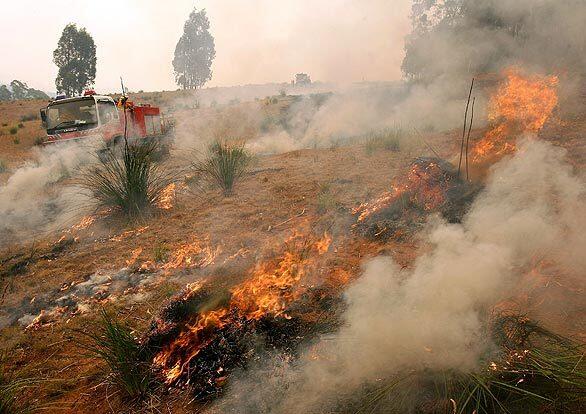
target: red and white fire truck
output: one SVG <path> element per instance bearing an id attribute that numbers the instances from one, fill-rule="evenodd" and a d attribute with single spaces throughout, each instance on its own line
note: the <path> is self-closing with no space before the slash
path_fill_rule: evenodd
<path id="1" fill-rule="evenodd" d="M 86 139 L 96 139 L 103 140 L 107 146 L 111 147 L 123 142 L 126 127 L 126 137 L 131 140 L 150 138 L 160 138 L 166 135 L 168 131 L 168 125 L 163 119 L 159 108 L 147 104 L 137 105 L 129 101 L 124 97 L 117 102 L 110 96 L 97 95 L 93 90 L 87 90 L 83 96 L 70 98 L 58 97 L 41 110 L 41 119 L 47 134 L 44 144 Z"/>

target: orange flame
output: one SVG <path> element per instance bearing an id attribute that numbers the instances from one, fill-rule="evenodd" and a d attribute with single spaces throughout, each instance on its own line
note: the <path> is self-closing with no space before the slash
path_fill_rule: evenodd
<path id="1" fill-rule="evenodd" d="M 435 179 L 444 173 L 439 165 L 433 161 L 426 164 L 414 163 L 411 167 L 406 177 L 396 184 L 392 186 L 392 190 L 384 193 L 377 199 L 370 203 L 365 203 L 353 210 L 353 214 L 359 214 L 357 221 L 359 222 L 363 221 L 370 216 L 390 206 L 395 202 L 403 195 L 408 195 L 409 199 L 408 201 L 420 206 L 426 211 L 430 211 L 435 209 L 445 202 L 445 189 L 449 182 Z"/>
<path id="2" fill-rule="evenodd" d="M 295 234 L 285 242 L 287 247 L 279 260 L 262 263 L 252 270 L 249 278 L 232 289 L 230 303 L 224 308 L 208 311 L 198 315 L 194 324 L 189 326 L 171 343 L 155 356 L 153 363 L 161 368 L 169 384 L 175 382 L 184 373 L 192 359 L 196 357 L 203 348 L 213 340 L 213 331 L 230 323 L 238 325 L 244 321 L 257 320 L 266 316 L 287 318 L 286 309 L 289 304 L 298 299 L 305 291 L 305 286 L 301 282 L 306 279 L 309 272 L 315 264 L 316 258 L 327 252 L 331 243 L 331 237 L 327 234 L 317 241 L 310 242 L 299 234 Z M 200 289 L 202 285 L 198 284 L 188 289 L 190 294 Z"/>
<path id="3" fill-rule="evenodd" d="M 522 75 L 519 68 L 513 67 L 505 71 L 506 82 L 502 84 L 490 100 L 489 119 L 494 125 L 483 138 L 475 146 L 472 152 L 472 159 L 477 162 L 490 157 L 504 155 L 515 151 L 515 144 L 509 141 L 524 133 L 538 133 L 549 119 L 558 103 L 557 87 L 559 80 L 557 76 Z"/>
<path id="4" fill-rule="evenodd" d="M 173 208 L 173 204 L 176 194 L 176 183 L 171 183 L 164 188 L 160 197 L 157 204 L 158 207 L 165 210 L 169 210 Z"/>
<path id="5" fill-rule="evenodd" d="M 202 268 L 213 264 L 215 260 L 223 249 L 219 245 L 215 249 L 211 247 L 207 241 L 196 240 L 191 243 L 185 244 L 181 246 L 171 254 L 170 259 L 160 267 L 163 269 L 168 270 L 184 267 L 197 267 Z"/>

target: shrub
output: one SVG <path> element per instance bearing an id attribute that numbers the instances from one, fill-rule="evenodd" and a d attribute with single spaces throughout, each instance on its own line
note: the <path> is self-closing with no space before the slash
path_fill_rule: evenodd
<path id="1" fill-rule="evenodd" d="M 21 122 L 19 123 L 18 123 L 17 127 L 20 129 L 24 128 L 24 124 Z"/>
<path id="2" fill-rule="evenodd" d="M 159 203 L 164 195 L 164 191 L 167 186 L 175 181 L 173 175 L 164 171 L 156 161 L 160 147 L 155 141 L 142 141 L 132 145 L 124 145 L 121 155 L 117 155 L 115 150 L 106 150 L 102 151 L 97 165 L 91 167 L 81 175 L 80 183 L 81 187 L 87 189 L 98 204 L 105 207 L 116 208 L 126 216 L 132 218 L 149 211 Z"/>
<path id="3" fill-rule="evenodd" d="M 11 127 L 9 130 L 10 134 L 13 135 L 17 134 L 18 130 L 18 128 L 16 127 Z"/>
<path id="4" fill-rule="evenodd" d="M 20 119 L 21 122 L 33 121 L 37 119 L 39 119 L 39 114 L 35 113 L 31 113 L 26 115 L 21 116 Z"/>
<path id="5" fill-rule="evenodd" d="M 6 162 L 2 159 L 0 159 L 0 173 L 3 173 L 7 171 L 7 166 Z"/>
<path id="6" fill-rule="evenodd" d="M 20 144 L 20 140 L 17 136 L 13 141 L 15 145 L 16 145 Z"/>
<path id="7" fill-rule="evenodd" d="M 38 146 L 42 145 L 45 141 L 45 137 L 41 136 L 34 138 L 34 145 L 37 146 Z"/>
<path id="8" fill-rule="evenodd" d="M 225 143 L 217 141 L 209 147 L 208 154 L 206 158 L 195 163 L 194 167 L 197 173 L 203 178 L 222 189 L 226 195 L 231 194 L 234 185 L 240 178 L 246 174 L 251 163 L 252 158 L 243 145 Z"/>
<path id="9" fill-rule="evenodd" d="M 317 210 L 318 214 L 324 214 L 330 211 L 336 210 L 340 207 L 340 203 L 332 196 L 329 183 L 324 183 L 320 185 L 317 201 Z"/>
<path id="10" fill-rule="evenodd" d="M 95 330 L 78 331 L 84 339 L 78 340 L 78 345 L 94 356 L 104 361 L 108 369 L 108 380 L 119 388 L 127 399 L 137 399 L 145 397 L 153 387 L 154 381 L 147 353 L 142 348 L 129 327 L 121 323 L 103 309 L 99 323 Z"/>
<path id="11" fill-rule="evenodd" d="M 162 243 L 159 243 L 154 247 L 153 252 L 153 257 L 155 262 L 159 263 L 164 262 L 167 260 L 169 253 L 169 248 L 166 244 Z"/>

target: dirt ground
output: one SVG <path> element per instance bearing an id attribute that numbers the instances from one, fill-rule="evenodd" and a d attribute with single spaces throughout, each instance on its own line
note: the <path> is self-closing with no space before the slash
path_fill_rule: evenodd
<path id="1" fill-rule="evenodd" d="M 102 217 L 85 229 L 70 230 L 18 245 L 11 245 L 0 253 L 0 261 L 5 271 L 7 264 L 24 263 L 19 271 L 1 279 L 0 320 L 6 322 L 0 332 L 0 348 L 4 355 L 4 364 L 12 375 L 40 380 L 29 392 L 29 398 L 47 404 L 47 412 L 132 412 L 137 409 L 127 407 L 104 385 L 102 364 L 87 355 L 78 347 L 79 330 L 91 329 L 98 317 L 97 310 L 101 305 L 117 313 L 141 334 L 169 298 L 189 283 L 205 277 L 218 278 L 248 268 L 281 244 L 297 228 L 309 228 L 332 233 L 335 255 L 329 265 L 357 275 L 364 258 L 383 253 L 391 254 L 402 266 L 409 266 L 417 255 L 417 239 L 377 243 L 351 236 L 352 209 L 387 190 L 393 178 L 405 172 L 414 156 L 432 154 L 420 141 L 399 150 L 379 150 L 369 155 L 362 144 L 340 147 L 300 150 L 282 154 L 257 157 L 251 172 L 237 184 L 233 195 L 226 197 L 216 190 L 203 191 L 187 186 L 181 187 L 172 208 L 135 224 Z M 69 315 L 26 329 L 9 315 L 37 312 L 36 303 L 56 298 L 99 273 L 111 275 L 122 269 L 160 260 L 161 251 L 171 254 L 186 244 L 198 242 L 216 252 L 214 264 L 172 269 L 166 277 L 147 286 L 133 289 L 132 294 L 120 293 L 117 297 L 89 303 L 91 310 L 85 314 Z M 11 171 L 30 158 L 35 138 L 43 133 L 38 119 L 25 122 L 14 136 L 8 130 L 25 115 L 37 113 L 42 101 L 0 103 L 0 158 L 7 163 L 7 171 L 0 174 L 0 183 L 5 182 Z M 586 130 L 586 114 L 548 126 L 542 133 L 543 137 L 569 150 L 567 159 L 582 173 L 586 162 L 586 147 L 583 137 Z M 425 141 L 443 157 L 450 160 L 457 151 L 460 131 L 426 134 Z M 189 396 L 176 391 L 172 391 L 150 404 L 163 412 L 192 412 L 196 408 L 189 400 Z M 214 112 L 209 109 L 182 109 L 176 115 L 204 116 L 199 111 Z M 64 235 L 70 242 L 54 247 Z M 477 138 L 484 131 L 475 131 Z"/>

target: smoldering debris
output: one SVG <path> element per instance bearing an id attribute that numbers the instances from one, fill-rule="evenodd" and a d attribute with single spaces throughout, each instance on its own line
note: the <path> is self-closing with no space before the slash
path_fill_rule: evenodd
<path id="1" fill-rule="evenodd" d="M 464 180 L 455 167 L 447 161 L 433 157 L 419 157 L 413 161 L 406 176 L 399 179 L 393 184 L 391 189 L 372 202 L 363 204 L 354 210 L 356 218 L 355 230 L 367 237 L 378 240 L 385 240 L 391 237 L 398 238 L 410 235 L 424 226 L 429 214 L 438 213 L 450 223 L 457 223 L 461 221 L 474 199 L 482 189 L 482 185 Z"/>

